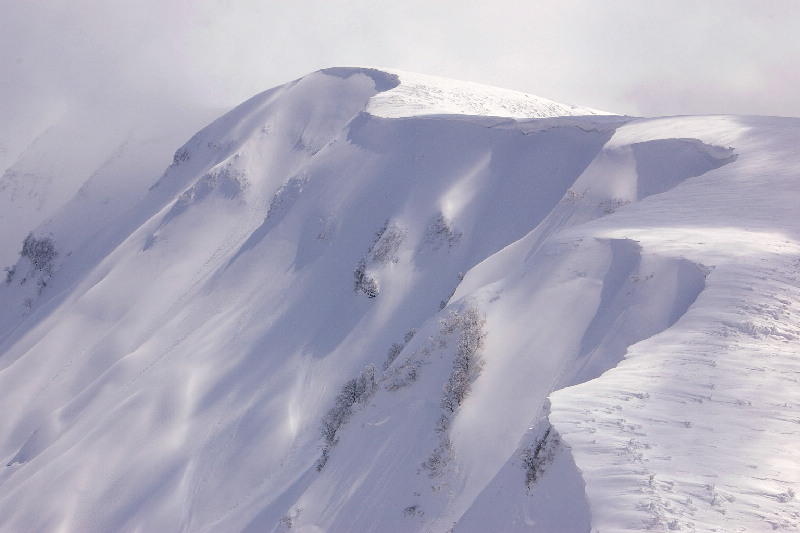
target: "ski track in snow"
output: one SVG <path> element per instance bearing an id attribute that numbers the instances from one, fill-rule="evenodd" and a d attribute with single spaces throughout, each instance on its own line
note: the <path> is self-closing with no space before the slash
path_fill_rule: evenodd
<path id="1" fill-rule="evenodd" d="M 0 458 L 0 531 L 475 531 L 608 532 L 659 531 L 795 531 L 800 528 L 800 412 L 798 346 L 800 335 L 800 119 L 719 116 L 637 119 L 613 115 L 501 89 L 396 71 L 334 67 L 257 95 L 202 130 L 178 150 L 161 179 L 118 172 L 134 158 L 143 136 L 122 147 L 110 137 L 105 161 L 74 160 L 66 183 L 15 205 L 25 193 L 17 177 L 56 141 L 46 135 L 0 181 L 0 202 L 25 212 L 34 200 L 43 204 L 2 237 L 0 253 L 13 257 L 28 230 L 55 243 L 55 257 L 20 257 L 0 293 Z M 375 367 L 375 390 L 347 403 L 320 472 L 321 420 L 337 403 L 342 386 L 369 366 Z M 454 404 L 456 384 L 468 392 Z"/>

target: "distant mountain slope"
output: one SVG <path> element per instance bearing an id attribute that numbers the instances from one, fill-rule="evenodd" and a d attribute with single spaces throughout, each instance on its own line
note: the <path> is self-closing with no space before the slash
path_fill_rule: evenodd
<path id="1" fill-rule="evenodd" d="M 68 202 L 83 204 L 82 212 L 87 224 L 101 224 L 105 219 L 105 213 L 128 208 L 133 200 L 129 195 L 138 195 L 150 185 L 169 161 L 176 145 L 195 129 L 213 117 L 210 111 L 186 106 L 182 108 L 168 107 L 143 115 L 131 109 L 98 107 L 98 109 L 81 109 L 43 119 L 46 125 L 17 153 L 11 153 L 0 159 L 0 269 L 14 261 L 21 248 L 21 243 L 27 233 L 57 216 Z"/>
<path id="2" fill-rule="evenodd" d="M 325 69 L 257 95 L 209 125 L 181 147 L 160 179 L 138 181 L 108 209 L 96 205 L 102 195 L 65 203 L 55 217 L 36 228 L 0 291 L 0 528 L 4 531 L 538 531 L 547 532 L 791 530 L 800 526 L 796 343 L 800 334 L 799 119 L 692 116 L 644 120 L 603 114 L 508 91 L 365 67 Z M 102 190 L 114 191 L 114 173 L 107 173 Z"/>

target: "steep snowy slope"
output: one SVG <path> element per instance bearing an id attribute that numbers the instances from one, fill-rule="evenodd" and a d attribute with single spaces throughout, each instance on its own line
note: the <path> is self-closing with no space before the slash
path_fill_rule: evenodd
<path id="1" fill-rule="evenodd" d="M 128 202 L 87 222 L 82 203 L 70 202 L 29 240 L 0 294 L 0 452 L 0 529 L 10 531 L 627 531 L 656 530 L 719 531 L 799 528 L 797 341 L 800 332 L 798 120 L 726 117 L 632 119 L 559 104 L 509 91 L 373 69 L 337 68 L 318 72 L 259 95 L 214 122 L 179 149 L 164 176 L 125 195 Z"/>
<path id="2" fill-rule="evenodd" d="M 3 137 L 0 140 L 0 163 L 0 268 L 14 263 L 27 233 L 64 211 L 76 213 L 76 208 L 63 208 L 69 202 L 82 204 L 81 215 L 88 227 L 105 221 L 109 214 L 131 206 L 132 200 L 129 195 L 140 195 L 169 161 L 176 145 L 217 114 L 203 109 L 165 107 L 142 115 L 138 109 L 122 109 L 99 106 L 40 118 L 41 124 L 30 118 L 27 122 L 35 124 L 37 133 L 22 137 L 25 141 L 14 138 L 11 151 L 2 154 Z M 87 228 L 80 228 L 79 233 L 85 233 Z"/>

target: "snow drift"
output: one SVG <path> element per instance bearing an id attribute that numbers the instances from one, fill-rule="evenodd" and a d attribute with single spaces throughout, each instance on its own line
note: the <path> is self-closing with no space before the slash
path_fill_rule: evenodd
<path id="1" fill-rule="evenodd" d="M 360 68 L 326 69 L 256 96 L 212 123 L 175 152 L 173 163 L 157 181 L 128 183 L 112 209 L 77 195 L 31 232 L 0 290 L 0 455 L 0 529 L 11 531 L 493 531 L 790 530 L 800 525 L 797 343 L 800 333 L 799 156 L 800 120 L 724 116 L 636 119 L 570 106 L 515 92 L 392 71 Z"/>

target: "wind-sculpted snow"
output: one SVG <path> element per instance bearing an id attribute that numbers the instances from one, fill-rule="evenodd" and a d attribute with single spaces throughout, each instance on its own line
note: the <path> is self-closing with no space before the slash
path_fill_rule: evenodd
<path id="1" fill-rule="evenodd" d="M 368 110 L 372 115 L 393 118 L 427 115 L 477 115 L 520 118 L 536 118 L 590 115 L 612 115 L 607 112 L 584 107 L 564 104 L 521 92 L 473 83 L 392 70 L 386 71 L 400 80 L 393 87 L 386 83 L 387 89 L 371 99 Z"/>
<path id="2" fill-rule="evenodd" d="M 798 121 L 788 119 L 714 118 L 659 119 L 647 133 L 643 124 L 621 129 L 618 136 L 684 133 L 720 146 L 734 145 L 738 160 L 682 186 L 684 193 L 628 207 L 597 227 L 606 236 L 623 236 L 637 240 L 643 249 L 662 256 L 681 257 L 711 268 L 703 292 L 675 326 L 630 348 L 625 361 L 598 379 L 555 393 L 551 418 L 571 448 L 586 480 L 594 527 L 601 531 L 670 530 L 705 531 L 739 531 L 792 530 L 798 528 L 798 450 L 793 444 L 797 437 L 796 342 L 798 338 L 798 229 L 791 220 L 797 209 L 798 158 L 794 146 L 798 139 Z"/>
<path id="3" fill-rule="evenodd" d="M 518 531 L 763 530 L 799 527 L 796 342 L 800 336 L 797 120 L 719 117 L 645 119 L 605 116 L 511 92 L 375 69 L 335 68 L 315 73 L 256 96 L 211 124 L 179 148 L 162 177 L 133 183 L 124 208 L 87 210 L 99 228 L 80 219 L 85 203 L 67 202 L 55 221 L 35 229 L 32 239 L 52 238 L 45 287 L 20 282 L 37 265 L 24 253 L 0 290 L 0 457 L 0 531 Z"/>

